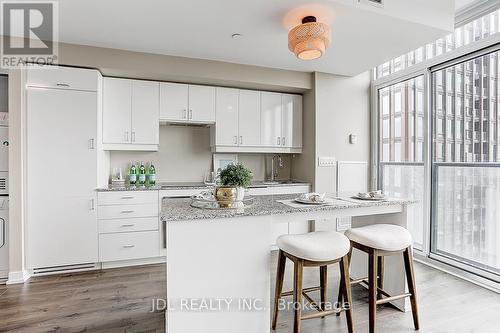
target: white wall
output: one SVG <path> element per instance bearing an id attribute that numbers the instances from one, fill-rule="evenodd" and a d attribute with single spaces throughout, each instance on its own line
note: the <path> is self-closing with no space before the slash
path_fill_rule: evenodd
<path id="1" fill-rule="evenodd" d="M 315 190 L 319 192 L 336 192 L 336 169 L 332 167 L 317 167 L 317 158 L 321 156 L 334 157 L 339 161 L 370 161 L 370 71 L 354 77 L 347 77 L 315 72 L 314 78 L 315 100 L 315 154 L 316 158 L 315 165 Z M 353 145 L 348 142 L 350 133 L 358 135 L 358 143 Z"/>

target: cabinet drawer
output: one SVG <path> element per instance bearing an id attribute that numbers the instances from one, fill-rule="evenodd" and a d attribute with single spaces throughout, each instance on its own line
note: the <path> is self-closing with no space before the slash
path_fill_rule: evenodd
<path id="1" fill-rule="evenodd" d="M 123 219 L 143 217 L 158 217 L 158 203 L 152 204 L 128 205 L 98 206 L 98 219 Z"/>
<path id="2" fill-rule="evenodd" d="M 158 217 L 145 217 L 147 218 L 123 219 L 103 220 L 99 220 L 99 233 L 103 234 L 104 233 L 131 232 L 142 231 L 151 231 L 158 230 Z"/>
<path id="3" fill-rule="evenodd" d="M 72 68 L 66 68 L 54 66 L 47 66 L 38 70 L 34 68 L 27 71 L 27 86 L 64 89 L 68 89 L 92 91 L 98 91 L 98 82 L 101 74 L 95 70 Z"/>
<path id="4" fill-rule="evenodd" d="M 115 234 L 103 234 L 99 235 L 99 262 L 122 260 L 127 260 L 154 257 L 159 256 L 159 235 L 158 231 L 146 231 L 144 232 L 114 233 Z"/>
<path id="5" fill-rule="evenodd" d="M 98 205 L 118 205 L 141 204 L 158 204 L 158 191 L 117 191 L 115 192 L 98 192 Z"/>

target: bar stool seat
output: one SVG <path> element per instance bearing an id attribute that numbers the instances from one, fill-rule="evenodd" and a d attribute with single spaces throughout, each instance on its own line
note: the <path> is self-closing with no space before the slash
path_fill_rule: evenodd
<path id="1" fill-rule="evenodd" d="M 322 261 L 329 261 L 338 259 L 346 255 L 350 249 L 350 243 L 348 238 L 340 233 L 334 232 L 320 231 L 297 235 L 282 235 L 277 240 L 277 244 L 278 248 L 294 256 L 305 260 L 321 262 Z"/>
<path id="2" fill-rule="evenodd" d="M 412 237 L 408 230 L 400 226 L 388 224 L 376 224 L 357 228 L 353 228 L 346 231 L 345 234 L 351 241 L 364 245 L 368 247 L 386 251 L 398 251 L 406 248 L 410 246 L 412 242 Z"/>

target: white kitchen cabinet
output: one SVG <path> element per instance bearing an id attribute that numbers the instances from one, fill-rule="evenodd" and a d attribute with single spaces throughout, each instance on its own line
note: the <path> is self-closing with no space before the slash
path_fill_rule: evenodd
<path id="1" fill-rule="evenodd" d="M 211 123 L 215 122 L 216 114 L 216 91 L 215 87 L 194 85 L 189 85 L 189 106 L 188 115 L 189 121 L 192 121 L 202 123 Z"/>
<path id="2" fill-rule="evenodd" d="M 152 190 L 148 191 L 134 191 L 98 192 L 97 217 L 99 225 L 98 237 L 99 241 L 99 262 L 106 263 L 114 261 L 144 259 L 160 256 L 160 242 L 161 236 L 159 232 L 159 212 L 158 199 L 159 191 Z"/>
<path id="3" fill-rule="evenodd" d="M 161 82 L 160 95 L 160 120 L 165 122 L 196 123 L 214 123 L 216 116 L 216 88 L 209 86 L 192 85 Z"/>
<path id="4" fill-rule="evenodd" d="M 159 82 L 132 80 L 132 111 L 131 134 L 131 140 L 133 144 L 148 144 L 159 145 Z"/>
<path id="5" fill-rule="evenodd" d="M 261 114 L 260 110 L 261 106 L 261 92 L 257 91 L 243 90 L 239 90 L 239 120 L 238 124 L 239 132 L 239 146 L 246 147 L 256 147 L 260 146 L 261 140 Z"/>
<path id="6" fill-rule="evenodd" d="M 261 146 L 274 147 L 281 147 L 282 115 L 282 107 L 281 94 L 270 92 L 261 92 L 261 118 L 260 122 L 261 126 Z"/>
<path id="7" fill-rule="evenodd" d="M 282 131 L 281 146 L 288 148 L 302 148 L 302 96 L 298 95 L 282 94 Z"/>
<path id="8" fill-rule="evenodd" d="M 127 144 L 131 142 L 132 110 L 131 96 L 132 94 L 132 84 L 131 80 L 114 78 L 104 78 L 103 83 L 103 144 Z"/>
<path id="9" fill-rule="evenodd" d="M 216 115 L 215 138 L 217 145 L 230 146 L 238 146 L 240 137 L 238 128 L 239 106 L 239 89 L 223 88 L 216 88 Z"/>
<path id="10" fill-rule="evenodd" d="M 103 86 L 103 140 L 104 148 L 108 150 L 157 150 L 159 142 L 159 83 L 155 82 L 113 78 L 105 78 Z"/>
<path id="11" fill-rule="evenodd" d="M 187 84 L 172 83 L 166 82 L 162 82 L 160 85 L 160 120 L 165 121 L 183 122 L 188 120 L 188 108 L 189 98 L 188 99 L 189 89 Z"/>
<path id="12" fill-rule="evenodd" d="M 97 147 L 97 140 L 102 140 L 97 131 L 101 101 L 97 91 L 86 91 L 55 87 L 50 79 L 45 86 L 42 77 L 70 77 L 74 85 L 78 86 L 79 72 L 61 73 L 56 71 L 68 71 L 62 67 L 61 69 L 47 69 L 45 74 L 31 75 L 32 71 L 42 71 L 46 69 L 30 69 L 26 78 L 37 77 L 36 86 L 30 84 L 26 88 L 26 138 L 27 142 L 26 171 L 26 228 L 27 268 L 35 270 L 49 267 L 55 270 L 60 266 L 94 264 L 98 259 L 97 226 L 95 200 L 95 188 L 103 185 L 98 182 L 98 166 L 101 153 Z M 90 74 L 96 83 L 102 81 L 99 72 L 88 69 L 82 77 L 82 85 L 88 85 Z M 67 186 L 54 186 L 62 183 L 68 183 Z"/>

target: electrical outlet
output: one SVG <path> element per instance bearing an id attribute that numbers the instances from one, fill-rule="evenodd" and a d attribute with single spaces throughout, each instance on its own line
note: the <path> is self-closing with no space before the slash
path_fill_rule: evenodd
<path id="1" fill-rule="evenodd" d="M 336 159 L 333 157 L 319 157 L 318 160 L 318 166 L 321 167 L 334 167 L 336 164 Z"/>

